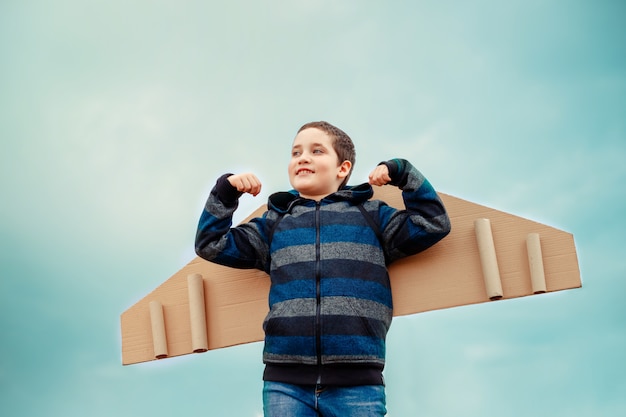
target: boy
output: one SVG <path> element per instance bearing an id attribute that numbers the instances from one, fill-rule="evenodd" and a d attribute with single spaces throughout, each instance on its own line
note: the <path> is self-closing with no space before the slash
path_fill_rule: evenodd
<path id="1" fill-rule="evenodd" d="M 196 251 L 199 256 L 210 261 L 236 268 L 257 268 L 269 273 L 271 281 L 269 300 L 270 310 L 264 322 L 265 340 L 263 359 L 265 364 L 263 398 L 265 416 L 279 417 L 294 416 L 382 416 L 386 415 L 383 371 L 385 355 L 385 338 L 392 319 L 391 290 L 386 266 L 393 261 L 426 249 L 450 233 L 450 223 L 446 211 L 432 186 L 408 161 L 396 159 L 379 164 L 369 175 L 369 182 L 353 187 L 346 186 L 355 162 L 355 150 L 351 139 L 341 130 L 326 122 L 312 122 L 301 127 L 294 140 L 288 170 L 292 191 L 275 193 L 268 198 L 268 210 L 260 217 L 232 229 L 232 216 L 243 193 L 258 195 L 262 185 L 254 174 L 227 174 L 219 178 L 209 197 L 200 219 L 196 239 Z M 371 198 L 373 191 L 371 185 L 391 184 L 401 188 L 406 210 L 398 210 Z"/>

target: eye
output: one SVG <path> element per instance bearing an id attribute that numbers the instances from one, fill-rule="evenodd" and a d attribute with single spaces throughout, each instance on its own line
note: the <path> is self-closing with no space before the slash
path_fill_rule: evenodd
<path id="1" fill-rule="evenodd" d="M 295 150 L 293 151 L 292 152 L 292 157 L 295 157 L 300 155 L 302 153 L 299 151 Z"/>
<path id="2" fill-rule="evenodd" d="M 315 154 L 320 154 L 324 153 L 324 150 L 320 148 L 316 148 L 318 149 L 314 149 L 313 152 Z"/>

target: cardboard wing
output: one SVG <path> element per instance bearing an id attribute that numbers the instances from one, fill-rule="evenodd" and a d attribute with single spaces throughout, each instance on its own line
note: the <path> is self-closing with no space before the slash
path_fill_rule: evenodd
<path id="1" fill-rule="evenodd" d="M 389 268 L 394 304 L 394 317 L 439 309 L 582 287 L 573 235 L 539 223 L 440 193 L 451 219 L 452 229 L 450 234 L 436 245 L 421 253 L 393 263 Z M 233 269 L 196 258 L 121 315 L 122 349 L 122 363 L 126 365 L 263 340 L 262 322 L 268 310 L 269 277 L 261 271 Z M 404 208 L 400 190 L 394 187 L 375 187 L 374 197 L 398 208 Z M 248 219 L 262 214 L 266 208 L 262 206 L 250 215 Z"/>

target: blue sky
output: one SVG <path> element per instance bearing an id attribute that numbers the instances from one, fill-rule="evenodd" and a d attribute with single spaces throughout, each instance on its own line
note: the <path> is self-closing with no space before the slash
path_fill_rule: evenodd
<path id="1" fill-rule="evenodd" d="M 290 145 L 298 126 L 312 120 L 327 120 L 345 129 L 357 144 L 357 162 L 351 181 L 364 182 L 370 169 L 383 159 L 403 156 L 423 171 L 439 191 L 557 227 L 574 234 L 583 282 L 583 289 L 396 318 L 388 339 L 387 391 L 389 416 L 605 417 L 626 415 L 626 266 L 624 262 L 626 143 L 626 3 L 617 0 L 477 1 L 183 1 L 4 0 L 0 5 L 0 194 L 0 413 L 9 416 L 239 416 L 261 416 L 261 343 L 251 344 L 169 360 L 122 367 L 119 315 L 192 259 L 195 226 L 204 201 L 216 178 L 224 172 L 254 171 L 265 183 L 261 196 L 243 198 L 238 221 L 265 201 L 270 192 L 288 188 L 286 170 Z"/>

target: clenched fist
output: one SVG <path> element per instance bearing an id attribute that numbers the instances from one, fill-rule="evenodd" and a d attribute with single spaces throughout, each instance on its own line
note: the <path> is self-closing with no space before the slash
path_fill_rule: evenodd
<path id="1" fill-rule="evenodd" d="M 244 173 L 240 174 L 235 174 L 226 178 L 232 186 L 236 188 L 239 192 L 248 193 L 254 196 L 258 195 L 260 193 L 262 185 L 259 179 L 254 174 L 250 173 Z"/>
<path id="2" fill-rule="evenodd" d="M 391 177 L 389 176 L 389 172 L 388 168 L 385 164 L 381 164 L 376 167 L 369 175 L 369 184 L 379 186 L 385 185 L 391 181 Z"/>

